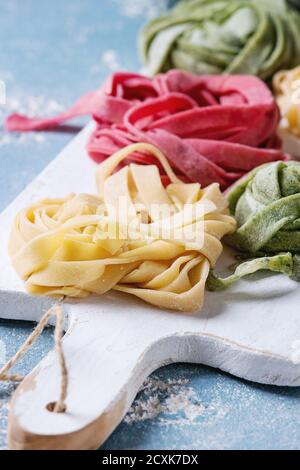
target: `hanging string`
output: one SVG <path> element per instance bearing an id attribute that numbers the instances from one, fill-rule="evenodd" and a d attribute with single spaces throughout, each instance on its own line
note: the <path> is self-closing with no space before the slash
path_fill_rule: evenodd
<path id="1" fill-rule="evenodd" d="M 52 316 L 56 317 L 56 320 L 54 334 L 55 350 L 58 356 L 61 375 L 61 382 L 59 399 L 52 406 L 51 411 L 58 413 L 62 413 L 66 411 L 66 400 L 68 388 L 68 372 L 62 346 L 62 340 L 64 316 L 60 305 L 54 305 L 43 315 L 36 327 L 12 358 L 0 369 L 0 381 L 7 381 L 20 382 L 25 378 L 17 374 L 8 374 L 8 372 L 26 353 L 42 333 Z"/>

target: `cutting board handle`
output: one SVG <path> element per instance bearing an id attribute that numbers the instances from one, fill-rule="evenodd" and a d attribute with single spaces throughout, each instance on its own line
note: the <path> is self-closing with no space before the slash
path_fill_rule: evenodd
<path id="1" fill-rule="evenodd" d="M 49 405 L 59 398 L 61 379 L 58 358 L 54 351 L 50 352 L 17 389 L 12 400 L 9 417 L 9 448 L 14 449 L 83 449 L 96 449 L 105 441 L 124 417 L 144 380 L 152 372 L 161 366 L 176 362 L 185 362 L 206 364 L 260 383 L 295 386 L 299 384 L 300 368 L 285 357 L 245 346 L 200 329 L 200 318 L 160 311 L 131 299 L 120 294 L 87 299 L 83 302 L 63 305 L 68 314 L 69 322 L 63 341 L 63 350 L 68 371 L 68 394 L 66 400 L 66 413 L 56 413 L 49 411 Z"/>
<path id="2" fill-rule="evenodd" d="M 65 449 L 96 449 L 104 442 L 120 422 L 128 410 L 141 384 L 150 373 L 162 365 L 172 362 L 178 349 L 171 337 L 153 338 L 151 342 L 144 337 L 141 329 L 137 339 L 135 331 L 118 324 L 112 315 L 109 321 L 103 321 L 103 316 L 89 308 L 89 313 L 77 315 L 72 305 L 71 321 L 63 341 L 63 350 L 65 355 L 69 377 L 68 395 L 66 401 L 66 412 L 62 413 L 51 412 L 53 401 L 58 398 L 60 387 L 60 371 L 57 356 L 54 351 L 50 352 L 34 370 L 18 387 L 12 399 L 9 417 L 9 448 L 14 449 Z"/>

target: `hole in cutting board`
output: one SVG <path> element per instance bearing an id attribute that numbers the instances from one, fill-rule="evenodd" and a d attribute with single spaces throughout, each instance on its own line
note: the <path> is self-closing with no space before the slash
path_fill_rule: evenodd
<path id="1" fill-rule="evenodd" d="M 46 405 L 46 409 L 50 412 L 54 412 L 54 407 L 55 409 L 56 402 L 51 402 Z M 59 413 L 64 413 L 66 410 L 66 406 L 64 406 L 64 408 L 60 411 L 56 412 Z"/>

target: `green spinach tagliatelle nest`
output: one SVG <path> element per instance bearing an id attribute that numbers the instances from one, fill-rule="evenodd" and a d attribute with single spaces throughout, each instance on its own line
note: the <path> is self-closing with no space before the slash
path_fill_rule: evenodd
<path id="1" fill-rule="evenodd" d="M 235 216 L 238 228 L 235 234 L 227 237 L 226 242 L 231 246 L 246 256 L 249 260 L 239 265 L 234 274 L 224 279 L 218 278 L 212 270 L 207 285 L 209 290 L 219 290 L 227 287 L 246 275 L 251 274 L 259 270 L 268 270 L 287 274 L 293 279 L 300 282 L 300 162 L 291 161 L 289 162 L 278 162 L 264 165 L 255 169 L 237 183 L 227 193 L 231 214 Z"/>
<path id="2" fill-rule="evenodd" d="M 221 73 L 240 74 L 251 74 L 256 75 L 265 80 L 269 80 L 275 72 L 284 69 L 288 69 L 300 64 L 300 13 L 289 5 L 286 0 L 182 0 L 174 9 L 148 23 L 141 32 L 139 43 L 141 54 L 148 71 L 153 74 L 166 71 L 172 68 L 177 68 L 198 74 L 217 74 Z"/>

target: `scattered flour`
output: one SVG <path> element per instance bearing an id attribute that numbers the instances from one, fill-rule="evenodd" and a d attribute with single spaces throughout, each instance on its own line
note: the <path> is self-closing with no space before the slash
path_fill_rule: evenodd
<path id="1" fill-rule="evenodd" d="M 118 57 L 117 51 L 113 50 L 114 49 L 110 49 L 108 50 L 107 50 L 102 53 L 100 61 L 101 61 L 101 64 L 111 71 L 115 71 L 121 68 Z"/>
<path id="2" fill-rule="evenodd" d="M 0 366 L 6 362 L 6 346 L 5 342 L 0 339 Z"/>
<path id="3" fill-rule="evenodd" d="M 85 44 L 92 35 L 95 34 L 96 30 L 95 26 L 89 25 L 84 25 L 78 28 L 80 29 L 78 30 L 76 35 L 74 35 L 75 37 L 75 41 L 80 44 Z"/>
<path id="4" fill-rule="evenodd" d="M 63 107 L 53 99 L 49 99 L 43 96 L 39 95 L 37 96 L 26 96 L 21 99 L 15 98 L 8 98 L 5 106 L 4 106 L 2 111 L 6 113 L 9 112 L 16 112 L 30 116 L 40 115 L 42 110 L 43 116 L 47 116 L 51 114 L 57 113 L 63 110 Z"/>
<path id="5" fill-rule="evenodd" d="M 64 109 L 57 101 L 38 95 L 40 96 L 28 96 L 20 98 L 12 97 L 7 97 L 6 104 L 0 107 L 0 122 L 2 123 L 5 117 L 6 116 L 12 113 L 17 113 L 24 114 L 31 117 L 38 115 L 39 116 L 41 115 L 47 117 L 58 113 Z M 0 147 L 6 145 L 13 143 L 21 144 L 26 141 L 30 140 L 35 142 L 40 143 L 45 141 L 45 135 L 36 132 L 20 133 L 8 133 L 1 129 L 0 132 Z"/>
<path id="6" fill-rule="evenodd" d="M 154 3 L 153 0 L 112 0 L 117 3 L 121 11 L 124 16 L 133 18 L 142 15 L 147 19 L 153 18 L 157 16 L 165 10 L 167 9 L 168 5 L 168 0 L 156 0 Z"/>
<path id="7" fill-rule="evenodd" d="M 152 419 L 157 418 L 160 423 L 165 425 L 174 424 L 178 425 L 195 424 L 200 417 L 205 413 L 206 419 L 214 415 L 214 419 L 222 419 L 226 413 L 226 409 L 222 414 L 219 406 L 210 403 L 208 406 L 201 403 L 194 390 L 188 386 L 188 380 L 172 380 L 162 381 L 152 377 L 147 379 L 135 401 L 124 419 L 127 424 L 131 424 Z"/>
<path id="8" fill-rule="evenodd" d="M 16 383 L 13 384 L 6 382 L 1 384 L 0 405 L 0 450 L 7 450 L 7 431 L 8 421 L 9 403 L 11 395 L 13 394 L 17 387 Z"/>

